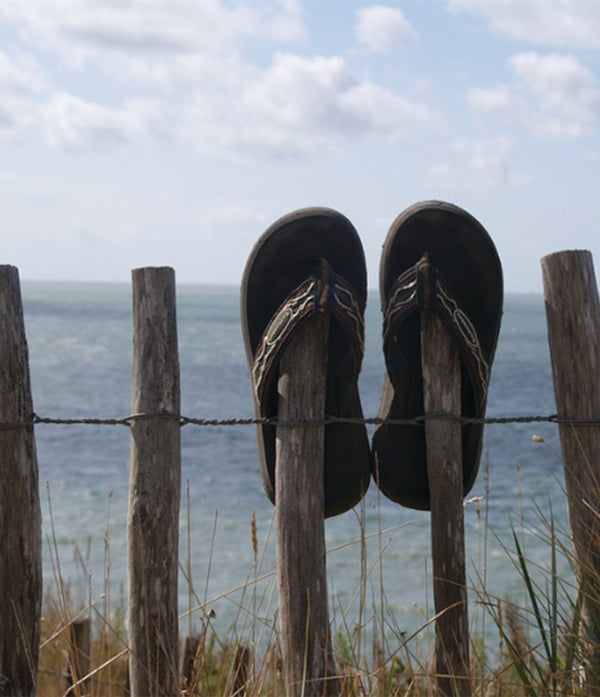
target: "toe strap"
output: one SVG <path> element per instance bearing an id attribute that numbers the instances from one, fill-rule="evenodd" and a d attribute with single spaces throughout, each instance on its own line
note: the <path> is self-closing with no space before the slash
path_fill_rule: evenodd
<path id="1" fill-rule="evenodd" d="M 480 339 L 473 323 L 445 283 L 433 262 L 431 255 L 425 253 L 417 263 L 400 276 L 392 287 L 383 310 L 384 316 L 383 338 L 386 355 L 399 330 L 401 324 L 409 314 L 422 309 L 429 309 L 437 314 L 453 338 L 459 350 L 461 358 L 466 366 L 475 395 L 477 404 L 483 405 L 486 399 L 490 368 L 482 352 Z"/>
<path id="2" fill-rule="evenodd" d="M 256 349 L 251 374 L 256 399 L 261 408 L 265 403 L 264 396 L 267 384 L 275 367 L 290 341 L 300 328 L 313 316 L 320 313 L 328 313 L 338 321 L 348 338 L 348 348 L 358 369 L 362 360 L 364 348 L 364 322 L 360 304 L 352 286 L 340 276 L 334 272 L 330 264 L 324 259 L 319 259 L 317 271 L 294 289 L 283 302 L 275 313 L 265 329 Z"/>

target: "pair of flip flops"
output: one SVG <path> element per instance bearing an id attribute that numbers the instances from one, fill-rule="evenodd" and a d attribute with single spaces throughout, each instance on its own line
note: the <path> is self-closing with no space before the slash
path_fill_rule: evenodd
<path id="1" fill-rule="evenodd" d="M 254 394 L 255 414 L 262 420 L 257 429 L 260 470 L 266 494 L 274 502 L 276 427 L 266 421 L 277 417 L 279 361 L 299 329 L 318 313 L 329 314 L 328 363 L 325 413 L 332 418 L 325 428 L 325 517 L 336 515 L 354 506 L 366 492 L 372 474 L 384 495 L 408 507 L 427 510 L 430 506 L 424 428 L 410 423 L 392 423 L 424 415 L 421 366 L 420 311 L 424 309 L 437 313 L 457 348 L 461 359 L 462 416 L 476 419 L 484 416 L 491 363 L 495 352 L 502 311 L 503 285 L 501 264 L 493 242 L 482 226 L 467 212 L 447 202 L 427 201 L 411 206 L 394 220 L 384 244 L 380 269 L 380 289 L 383 317 L 383 343 L 386 371 L 377 427 L 370 447 L 358 391 L 358 380 L 364 348 L 364 314 L 367 292 L 365 258 L 356 229 L 342 214 L 327 208 L 300 209 L 276 221 L 258 240 L 247 262 L 242 282 L 241 305 L 242 327 Z M 469 423 L 462 426 L 463 460 L 463 494 L 467 494 L 475 481 L 482 447 L 483 425 Z"/>

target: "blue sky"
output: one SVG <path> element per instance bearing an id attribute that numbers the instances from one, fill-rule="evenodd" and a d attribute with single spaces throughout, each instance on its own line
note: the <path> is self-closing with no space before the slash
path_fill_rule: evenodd
<path id="1" fill-rule="evenodd" d="M 376 287 L 381 244 L 394 217 L 412 202 L 436 197 L 466 208 L 490 231 L 502 258 L 507 292 L 542 292 L 539 258 L 548 253 L 568 249 L 589 249 L 600 264 L 600 0 L 425 0 L 378 2 L 345 0 L 4 0 L 0 4 L 0 193 L 2 262 L 18 266 L 22 279 L 129 281 L 131 268 L 152 265 L 172 265 L 180 283 L 238 283 L 254 240 L 278 216 L 304 205 L 326 205 L 341 211 L 356 225 L 364 243 L 371 287 Z"/>

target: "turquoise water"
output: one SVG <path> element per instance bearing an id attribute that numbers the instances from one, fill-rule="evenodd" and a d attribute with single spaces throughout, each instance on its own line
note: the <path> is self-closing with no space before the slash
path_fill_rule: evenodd
<path id="1" fill-rule="evenodd" d="M 186 426 L 182 429 L 182 496 L 180 561 L 184 570 L 190 568 L 193 594 L 182 570 L 180 604 L 182 613 L 208 598 L 215 628 L 224 634 L 234 621 L 238 632 L 257 615 L 270 628 L 276 609 L 274 543 L 271 527 L 273 509 L 263 493 L 257 464 L 253 426 Z M 45 541 L 45 586 L 53 588 L 59 570 L 76 603 L 125 602 L 129 434 L 125 426 L 37 425 L 36 430 Z M 128 285 L 28 283 L 23 288 L 35 412 L 44 417 L 123 417 L 131 412 L 131 291 Z M 552 511 L 560 526 L 567 527 L 557 427 L 546 423 L 487 425 L 480 475 L 470 496 L 483 499 L 465 506 L 467 571 L 471 585 L 522 603 L 523 589 L 505 546 L 512 550 L 511 528 L 515 526 L 533 563 L 548 568 L 551 552 L 538 533 L 545 531 L 539 517 Z M 380 496 L 372 484 L 361 507 L 326 522 L 331 610 L 334 626 L 344 622 L 351 628 L 358 620 L 357 598 L 361 585 L 361 517 L 367 541 L 366 624 L 384 598 L 385 614 L 400 631 L 412 632 L 432 616 L 429 526 L 429 515 L 402 508 Z M 183 414 L 201 418 L 252 417 L 248 372 L 241 338 L 238 289 L 179 286 L 177 292 Z M 549 415 L 555 411 L 542 298 L 534 296 L 508 296 L 490 388 L 487 416 Z M 365 416 L 376 416 L 383 375 L 378 298 L 372 293 L 368 302 L 366 351 L 360 385 Z M 472 591 L 470 614 L 476 630 L 487 632 L 478 603 L 479 594 Z M 182 630 L 197 629 L 203 614 L 199 610 L 182 620 Z M 255 514 L 260 555 L 255 560 L 251 543 L 250 520 Z M 228 592 L 264 574 L 267 578 L 243 592 Z M 545 442 L 533 442 L 532 435 L 540 435 Z"/>

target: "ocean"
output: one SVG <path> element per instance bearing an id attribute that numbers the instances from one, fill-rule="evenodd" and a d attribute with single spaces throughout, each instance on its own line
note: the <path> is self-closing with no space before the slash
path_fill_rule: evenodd
<path id="1" fill-rule="evenodd" d="M 197 631 L 210 614 L 212 627 L 222 636 L 272 627 L 276 610 L 273 508 L 264 494 L 259 474 L 253 426 L 187 426 L 182 427 L 182 483 L 180 538 L 180 604 L 182 633 Z M 67 586 L 74 608 L 126 607 L 126 522 L 128 491 L 129 432 L 126 426 L 42 424 L 35 426 L 43 516 L 45 593 L 55 594 L 59 583 Z M 479 476 L 465 506 L 467 572 L 473 632 L 494 635 L 484 605 L 498 597 L 524 605 L 524 587 L 515 564 L 513 530 L 517 534 L 537 575 L 550 567 L 547 521 L 552 515 L 558 528 L 568 529 L 557 426 L 547 423 L 487 424 Z M 96 284 L 23 282 L 22 287 L 35 412 L 43 418 L 121 418 L 131 413 L 131 290 L 128 284 Z M 327 566 L 333 629 L 371 623 L 382 608 L 392 634 L 414 633 L 432 617 L 429 514 L 406 509 L 382 497 L 372 483 L 363 503 L 354 510 L 326 521 Z M 239 292 L 236 288 L 179 285 L 176 290 L 183 415 L 211 419 L 249 418 L 253 416 L 250 386 L 240 327 Z M 487 417 L 545 416 L 555 412 L 543 300 L 538 295 L 508 295 L 489 393 Z M 366 349 L 359 385 L 365 417 L 376 416 L 383 377 L 379 301 L 376 293 L 370 293 L 366 317 Z M 359 614 L 362 568 L 366 569 L 364 614 Z M 256 520 L 258 554 L 251 547 L 251 518 Z M 361 567 L 361 528 L 366 538 L 366 559 Z M 559 558 L 559 572 L 569 577 L 568 561 Z"/>

